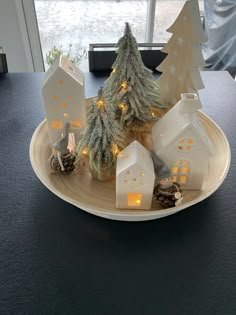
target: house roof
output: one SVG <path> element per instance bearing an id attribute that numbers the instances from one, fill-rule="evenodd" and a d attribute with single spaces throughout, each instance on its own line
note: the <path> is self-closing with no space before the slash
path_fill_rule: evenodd
<path id="1" fill-rule="evenodd" d="M 144 147 L 137 141 L 135 140 L 123 150 L 119 153 L 117 160 L 117 169 L 120 173 L 126 170 L 134 165 L 140 165 L 142 171 L 144 171 L 152 173 L 154 172 L 154 168 L 152 159 L 148 150 Z"/>
<path id="2" fill-rule="evenodd" d="M 158 152 L 160 151 L 181 136 L 182 133 L 188 129 L 192 129 L 199 137 L 209 152 L 212 152 L 211 144 L 207 134 L 204 128 L 200 122 L 197 116 L 197 112 L 201 105 L 199 100 L 196 94 L 190 93 L 181 94 L 181 100 L 154 125 L 152 131 L 153 141 L 157 144 L 158 148 L 156 148 Z"/>
<path id="3" fill-rule="evenodd" d="M 43 85 L 51 79 L 57 71 L 61 71 L 70 77 L 75 80 L 82 85 L 83 85 L 84 80 L 83 77 L 83 72 L 69 60 L 65 57 L 61 55 L 55 61 L 50 67 L 46 73 L 43 80 Z"/>

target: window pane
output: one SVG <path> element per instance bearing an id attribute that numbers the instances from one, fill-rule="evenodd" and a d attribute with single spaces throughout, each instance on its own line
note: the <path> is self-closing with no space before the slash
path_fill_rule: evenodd
<path id="1" fill-rule="evenodd" d="M 173 23 L 179 14 L 184 5 L 185 1 L 187 0 L 157 0 L 156 3 L 155 26 L 154 24 L 154 37 L 153 42 L 155 42 L 164 43 L 168 41 L 171 35 L 170 33 L 166 32 L 166 31 Z M 202 15 L 204 5 L 203 4 L 203 0 L 198 0 L 199 3 L 200 13 Z"/>
<path id="2" fill-rule="evenodd" d="M 35 6 L 44 59 L 46 54 L 55 46 L 60 48 L 61 44 L 64 51 L 69 51 L 69 45 L 72 44 L 72 53 L 77 54 L 83 49 L 88 49 L 89 43 L 116 43 L 123 33 L 125 22 L 129 22 L 131 26 L 134 35 L 138 42 L 145 42 L 145 34 L 147 7 L 147 0 L 70 0 L 35 0 Z"/>
<path id="3" fill-rule="evenodd" d="M 142 195 L 141 193 L 137 193 L 129 192 L 127 196 L 128 198 L 128 206 L 131 206 L 140 207 L 142 199 Z"/>

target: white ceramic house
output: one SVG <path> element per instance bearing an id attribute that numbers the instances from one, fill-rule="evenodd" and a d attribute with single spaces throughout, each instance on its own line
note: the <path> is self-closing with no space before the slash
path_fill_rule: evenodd
<path id="1" fill-rule="evenodd" d="M 207 134 L 204 128 L 197 117 L 197 112 L 201 105 L 197 95 L 193 93 L 181 94 L 181 100 L 154 125 L 152 131 L 152 136 L 155 153 L 162 159 L 172 172 L 173 181 L 178 182 L 184 190 L 200 190 L 205 176 L 207 177 L 209 161 L 213 154 L 213 150 Z"/>
<path id="2" fill-rule="evenodd" d="M 117 158 L 116 177 L 116 208 L 135 209 L 151 209 L 152 198 L 154 186 L 155 176 L 153 162 L 149 152 L 138 141 L 134 141 L 122 151 L 119 154 Z"/>
<path id="3" fill-rule="evenodd" d="M 62 137 L 65 123 L 70 122 L 71 130 L 74 134 L 77 140 L 78 135 L 85 126 L 86 116 L 84 90 L 84 79 L 83 74 L 78 67 L 77 67 L 66 58 L 61 55 L 51 66 L 45 75 L 43 82 L 42 91 L 43 98 L 48 126 L 50 142 L 52 145 Z"/>

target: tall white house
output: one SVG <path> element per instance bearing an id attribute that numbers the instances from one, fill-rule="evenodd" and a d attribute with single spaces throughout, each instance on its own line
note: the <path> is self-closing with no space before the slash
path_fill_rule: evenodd
<path id="1" fill-rule="evenodd" d="M 64 126 L 68 121 L 70 124 L 70 132 L 73 132 L 75 136 L 75 140 L 77 140 L 79 134 L 86 124 L 86 114 L 84 90 L 84 79 L 83 72 L 66 58 L 61 55 L 51 66 L 46 73 L 43 81 L 42 92 L 48 127 L 49 135 L 51 146 L 63 136 Z"/>

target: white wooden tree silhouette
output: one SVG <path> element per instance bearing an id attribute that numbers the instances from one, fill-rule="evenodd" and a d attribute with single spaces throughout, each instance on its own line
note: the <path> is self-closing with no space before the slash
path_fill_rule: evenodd
<path id="1" fill-rule="evenodd" d="M 165 46 L 162 51 L 168 54 L 164 61 L 156 69 L 162 73 L 158 81 L 160 96 L 162 100 L 170 105 L 174 105 L 180 98 L 181 93 L 196 92 L 204 87 L 198 67 L 201 67 L 205 65 L 200 46 L 200 43 L 206 40 L 202 27 L 201 22 L 199 8 L 197 0 L 188 0 L 184 5 L 184 6 L 176 20 L 168 30 L 166 31 L 173 34 L 168 42 Z"/>

